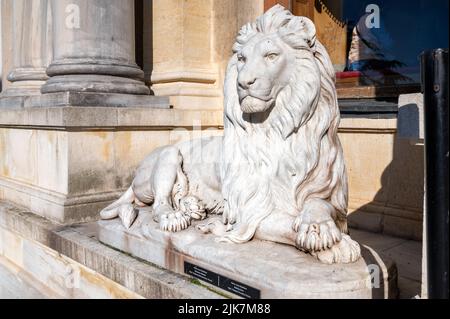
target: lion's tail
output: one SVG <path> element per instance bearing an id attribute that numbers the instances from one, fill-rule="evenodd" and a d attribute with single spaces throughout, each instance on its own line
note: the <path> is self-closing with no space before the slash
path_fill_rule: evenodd
<path id="1" fill-rule="evenodd" d="M 100 215 L 102 219 L 112 219 L 118 217 L 120 212 L 120 208 L 125 204 L 127 204 L 131 205 L 134 203 L 135 199 L 135 195 L 133 191 L 131 185 L 126 192 L 118 199 L 114 202 L 105 208 L 100 212 Z"/>

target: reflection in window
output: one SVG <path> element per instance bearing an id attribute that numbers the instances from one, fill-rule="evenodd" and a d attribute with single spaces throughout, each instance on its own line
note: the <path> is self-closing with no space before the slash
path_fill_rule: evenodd
<path id="1" fill-rule="evenodd" d="M 409 84 L 420 83 L 420 67 L 418 57 L 422 51 L 434 48 L 448 48 L 448 33 L 449 27 L 448 14 L 449 0 L 443 0 L 331 0 L 296 0 L 293 7 L 295 14 L 308 16 L 316 23 L 319 40 L 327 47 L 335 67 L 338 86 L 370 85 L 385 86 Z"/>

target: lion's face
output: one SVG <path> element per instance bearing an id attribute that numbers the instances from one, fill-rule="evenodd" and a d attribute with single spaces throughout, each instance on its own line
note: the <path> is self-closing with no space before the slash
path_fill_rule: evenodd
<path id="1" fill-rule="evenodd" d="M 255 113 L 267 111 L 273 106 L 280 91 L 287 85 L 294 70 L 294 66 L 295 60 L 292 48 L 288 45 L 276 34 L 267 35 L 259 34 L 253 37 L 237 54 L 237 68 L 238 72 L 237 85 L 239 100 L 242 112 L 247 113 Z"/>

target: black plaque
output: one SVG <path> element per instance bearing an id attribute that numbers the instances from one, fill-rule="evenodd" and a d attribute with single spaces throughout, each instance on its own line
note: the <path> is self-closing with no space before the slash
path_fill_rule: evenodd
<path id="1" fill-rule="evenodd" d="M 260 290 L 234 280 L 227 277 L 208 270 L 193 264 L 185 261 L 184 264 L 184 272 L 189 275 L 196 278 L 218 287 L 232 293 L 244 298 L 251 299 L 260 299 Z"/>

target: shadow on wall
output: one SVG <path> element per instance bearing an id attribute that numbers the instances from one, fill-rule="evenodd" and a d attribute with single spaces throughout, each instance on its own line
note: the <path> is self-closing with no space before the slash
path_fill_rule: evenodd
<path id="1" fill-rule="evenodd" d="M 392 160 L 382 173 L 381 180 L 381 186 L 371 202 L 356 209 L 349 216 L 349 226 L 355 228 L 415 240 L 422 240 L 422 233 L 424 182 L 424 146 L 411 138 L 419 135 L 420 126 L 418 106 L 414 104 L 406 104 L 399 109 L 398 118 L 398 131 L 393 137 L 393 153 Z"/>
<path id="2" fill-rule="evenodd" d="M 154 96 L 154 92 L 151 89 L 151 78 L 153 63 L 153 38 L 152 29 L 153 5 L 152 0 L 135 0 L 135 57 L 136 63 L 144 72 L 144 79 L 145 83 L 150 89 L 150 94 Z"/>

